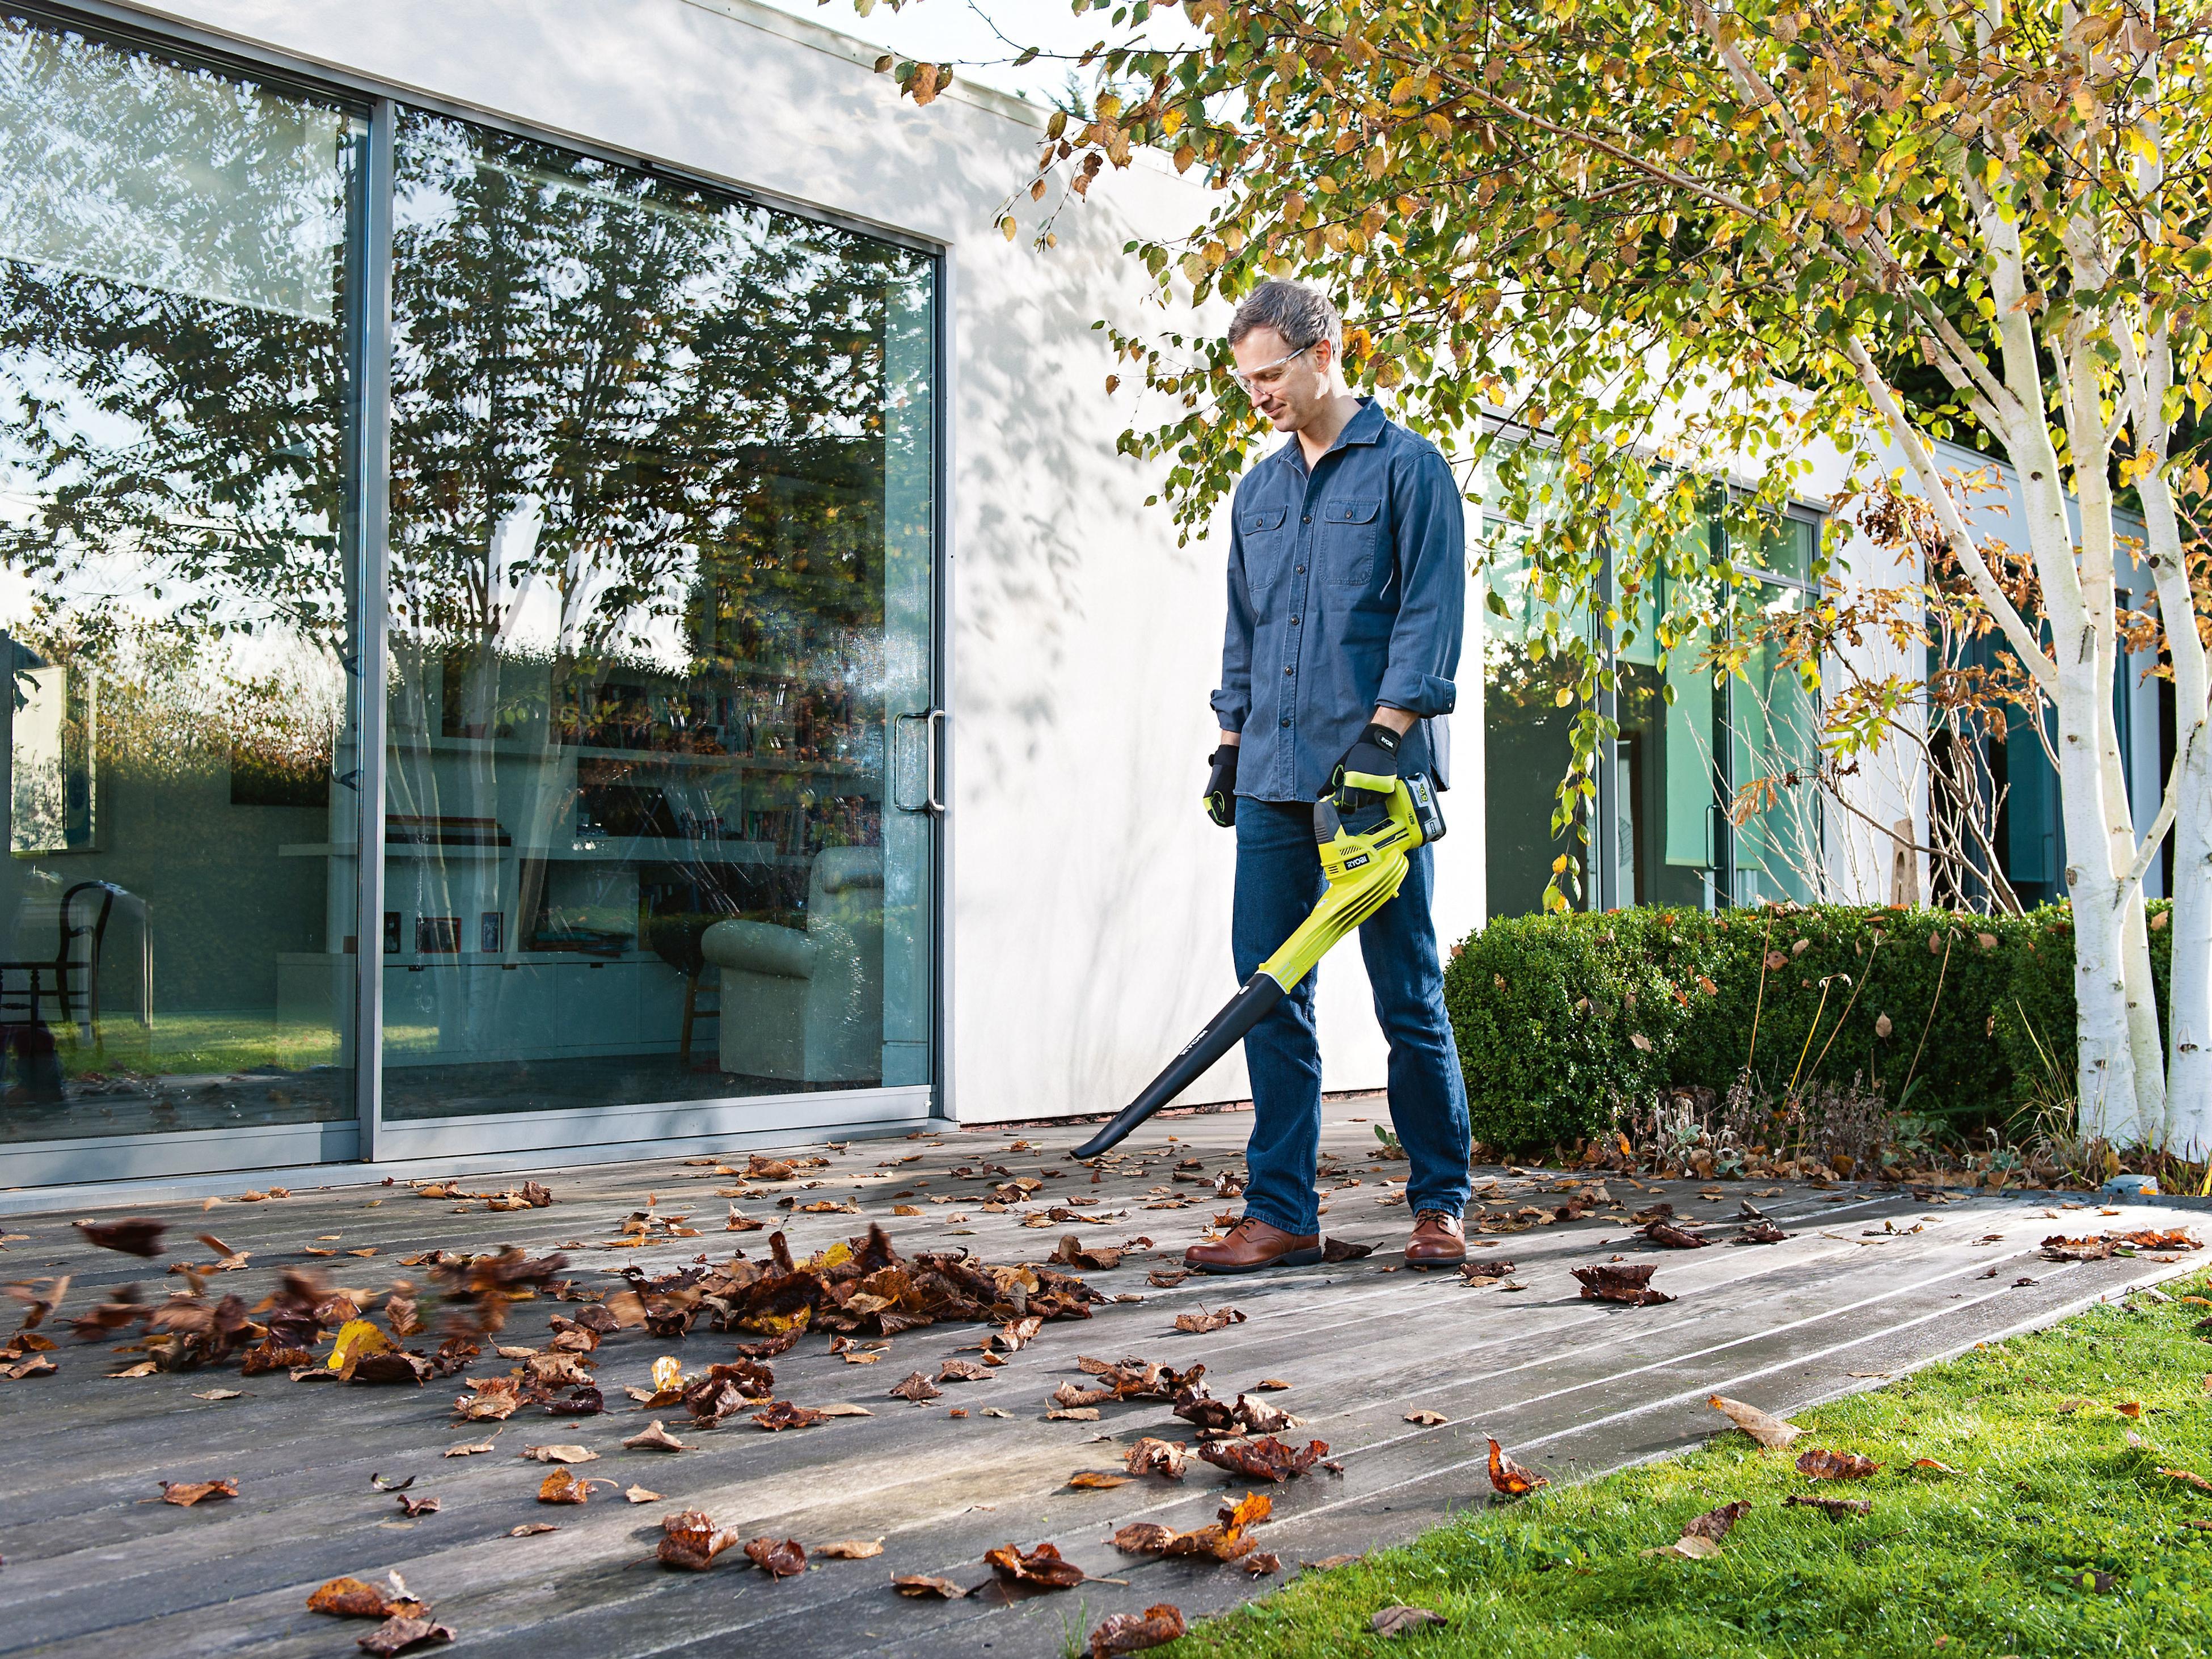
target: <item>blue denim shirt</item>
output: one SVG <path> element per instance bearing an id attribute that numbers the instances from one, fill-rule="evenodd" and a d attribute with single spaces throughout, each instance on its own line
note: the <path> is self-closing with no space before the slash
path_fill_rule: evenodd
<path id="1" fill-rule="evenodd" d="M 1310 472 L 1296 435 L 1240 481 L 1233 500 L 1222 683 L 1211 699 L 1222 730 L 1241 733 L 1237 793 L 1269 801 L 1312 801 L 1326 789 L 1335 766 L 1382 704 L 1422 716 L 1400 750 L 1401 772 L 1430 771 L 1443 785 L 1449 752 L 1442 719 L 1454 708 L 1466 589 L 1464 510 L 1456 482 L 1436 447 L 1388 419 L 1372 399 L 1364 405 Z"/>

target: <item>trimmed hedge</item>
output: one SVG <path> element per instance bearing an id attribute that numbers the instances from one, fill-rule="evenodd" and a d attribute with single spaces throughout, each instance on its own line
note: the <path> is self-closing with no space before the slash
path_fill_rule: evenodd
<path id="1" fill-rule="evenodd" d="M 1444 979 L 1478 1141 L 1509 1152 L 1565 1143 L 1606 1131 L 1622 1105 L 1647 1105 L 1667 1087 L 1704 1086 L 1725 1094 L 1748 1059 L 1760 1086 L 1778 1098 L 1803 1057 L 1799 1085 L 1852 1079 L 1894 1100 L 1919 1049 L 1911 1109 L 1962 1133 L 2004 1121 L 2043 1080 L 2037 1041 L 2071 1071 L 2074 1018 L 2071 909 L 2061 903 L 2015 917 L 1975 916 L 1922 908 L 1778 906 L 1719 912 L 1659 908 L 1498 919 L 1455 949 Z M 2161 925 L 2151 935 L 2160 1006 L 2164 1009 L 2170 935 Z M 1779 952 L 1786 965 L 1761 972 L 1769 952 Z"/>

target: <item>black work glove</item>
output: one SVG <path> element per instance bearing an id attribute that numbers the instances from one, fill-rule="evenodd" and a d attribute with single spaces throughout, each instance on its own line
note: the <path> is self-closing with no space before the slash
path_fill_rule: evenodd
<path id="1" fill-rule="evenodd" d="M 1240 747 L 1233 744 L 1223 744 L 1209 757 L 1211 770 L 1203 799 L 1208 817 L 1219 827 L 1231 827 L 1235 824 L 1237 806 L 1236 785 Z"/>
<path id="2" fill-rule="evenodd" d="M 1330 781 L 1340 811 L 1355 811 L 1384 799 L 1388 792 L 1363 787 L 1346 781 L 1353 775 L 1394 781 L 1398 775 L 1398 752 L 1403 739 L 1400 733 L 1379 723 L 1370 722 L 1336 766 Z"/>

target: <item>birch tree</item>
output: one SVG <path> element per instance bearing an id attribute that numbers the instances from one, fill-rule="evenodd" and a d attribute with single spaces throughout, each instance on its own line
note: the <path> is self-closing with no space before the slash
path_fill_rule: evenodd
<path id="1" fill-rule="evenodd" d="M 1743 589 L 1684 529 L 1728 480 L 1724 512 L 1753 520 L 1790 497 L 1814 445 L 1832 444 L 1862 475 L 1900 468 L 2055 718 L 2077 952 L 2078 1091 L 2086 1133 L 2200 1152 L 2212 1145 L 2212 769 L 2207 767 L 2206 665 L 2184 548 L 2189 501 L 2204 481 L 2178 434 L 2206 399 L 2206 276 L 2204 7 L 2132 0 L 1820 0 L 1653 4 L 1643 0 L 1189 0 L 1197 44 L 1169 50 L 1137 37 L 1158 6 L 1074 0 L 1102 21 L 1088 114 L 1054 117 L 1033 179 L 1009 198 L 1001 230 L 1052 246 L 1055 217 L 1148 148 L 1211 185 L 1212 210 L 1185 240 L 1133 241 L 1165 309 L 1158 327 L 1112 335 L 1139 406 L 1123 447 L 1169 460 L 1167 499 L 1186 533 L 1200 532 L 1263 437 L 1217 339 L 1189 321 L 1189 306 L 1280 274 L 1322 283 L 1347 307 L 1353 377 L 1462 460 L 1492 459 L 1508 515 L 1546 526 L 1533 545 L 1547 647 L 1568 666 L 1582 705 L 1559 822 L 1595 795 L 1592 758 L 1611 733 L 1594 707 L 1609 670 L 1577 623 L 1602 605 L 1601 562 L 1612 547 L 1611 624 L 1674 649 L 1717 621 L 1683 596 Z M 2124 492 L 2139 498 L 2177 692 L 2179 754 L 2154 823 L 2133 823 L 2113 717 Z M 2045 617 L 2022 613 L 1944 481 L 1933 438 L 1973 440 L 2009 463 Z M 2179 824 L 2170 1062 L 2153 1005 L 2141 885 L 2166 830 Z M 956 66 L 884 60 L 910 96 L 933 96 Z"/>

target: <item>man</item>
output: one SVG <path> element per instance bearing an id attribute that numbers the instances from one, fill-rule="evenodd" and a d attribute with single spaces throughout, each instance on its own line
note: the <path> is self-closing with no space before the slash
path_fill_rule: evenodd
<path id="1" fill-rule="evenodd" d="M 1310 911 L 1325 887 L 1314 835 L 1312 805 L 1351 772 L 1384 777 L 1443 770 L 1443 717 L 1453 709 L 1464 613 L 1464 521 L 1459 489 L 1439 451 L 1347 391 L 1341 368 L 1341 320 L 1329 299 L 1291 283 L 1267 282 L 1238 306 L 1228 335 L 1239 379 L 1259 412 L 1292 440 L 1246 475 L 1234 495 L 1222 684 L 1212 698 L 1221 730 L 1206 799 L 1209 814 L 1238 836 L 1232 949 L 1242 983 Z M 1405 1258 L 1412 1267 L 1455 1266 L 1466 1257 L 1460 1216 L 1468 1194 L 1469 1122 L 1431 915 L 1434 854 L 1426 845 L 1413 853 L 1401 892 L 1360 928 L 1360 945 L 1389 1048 L 1390 1115 L 1412 1164 L 1407 1197 L 1415 1221 Z M 1322 1259 L 1316 1179 L 1322 1076 L 1314 1015 L 1316 974 L 1309 974 L 1244 1040 L 1255 1104 L 1244 1214 L 1223 1239 L 1188 1249 L 1186 1264 L 1212 1273 L 1310 1264 Z"/>

